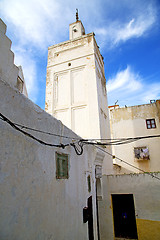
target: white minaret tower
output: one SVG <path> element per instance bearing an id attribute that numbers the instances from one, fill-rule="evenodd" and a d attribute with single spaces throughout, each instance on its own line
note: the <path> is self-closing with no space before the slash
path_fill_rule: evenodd
<path id="1" fill-rule="evenodd" d="M 104 71 L 104 67 L 103 58 L 98 47 L 93 33 L 85 34 L 85 30 L 82 23 L 78 18 L 78 11 L 76 14 L 76 22 L 69 25 L 69 32 L 70 40 L 68 41 L 51 46 L 48 50 L 48 64 L 47 69 L 46 92 L 45 110 L 49 113 L 57 118 L 83 138 L 110 138 L 109 123 L 106 89 L 106 81 Z"/>

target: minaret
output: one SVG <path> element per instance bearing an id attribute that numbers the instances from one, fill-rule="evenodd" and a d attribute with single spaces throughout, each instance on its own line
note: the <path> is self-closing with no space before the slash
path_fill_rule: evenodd
<path id="1" fill-rule="evenodd" d="M 79 21 L 78 13 L 78 9 L 77 8 L 76 17 L 76 22 L 71 24 L 70 23 L 69 30 L 69 35 L 70 39 L 74 39 L 78 37 L 82 37 L 80 36 L 85 35 L 85 30 L 83 25 L 81 21 Z"/>
<path id="2" fill-rule="evenodd" d="M 76 17 L 76 22 L 69 25 L 69 41 L 63 42 L 52 46 L 48 48 L 48 62 L 47 69 L 46 92 L 45 110 L 52 115 L 61 121 L 79 135 L 84 138 L 90 139 L 93 138 L 110 138 L 109 123 L 106 89 L 106 81 L 104 71 L 104 64 L 102 55 L 101 55 L 94 36 L 94 33 L 85 34 L 85 30 L 81 21 L 79 19 L 77 10 Z"/>

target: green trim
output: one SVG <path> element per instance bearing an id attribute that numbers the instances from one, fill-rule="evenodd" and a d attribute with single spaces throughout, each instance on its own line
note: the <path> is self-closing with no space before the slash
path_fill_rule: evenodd
<path id="1" fill-rule="evenodd" d="M 68 167 L 68 154 L 65 154 L 56 152 L 56 178 L 59 179 L 67 179 L 69 178 Z"/>

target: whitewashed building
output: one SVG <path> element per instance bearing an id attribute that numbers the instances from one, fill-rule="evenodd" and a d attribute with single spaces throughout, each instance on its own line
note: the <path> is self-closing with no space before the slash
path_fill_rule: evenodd
<path id="1" fill-rule="evenodd" d="M 84 138 L 103 138 L 109 137 L 109 120 L 106 108 L 107 104 L 103 63 L 100 53 L 95 41 L 94 34 L 85 34 L 82 23 L 78 20 L 70 26 L 70 41 L 49 47 L 46 94 L 46 109 L 50 114 L 44 111 L 26 97 L 27 93 L 25 86 L 22 70 L 14 64 L 14 55 L 10 50 L 11 42 L 6 36 L 6 25 L 0 20 L 0 53 L 2 57 L 0 61 L 0 144 L 1 148 L 0 157 L 0 240 L 87 240 L 125 239 L 154 240 L 160 239 L 159 203 L 160 195 L 159 189 L 160 173 L 150 174 L 134 174 L 112 175 L 112 160 L 106 157 L 104 151 L 110 151 L 110 148 L 97 149 L 96 147 L 81 144 L 81 138 L 70 129 L 76 131 Z M 126 223 L 128 219 L 130 223 L 126 229 Z M 59 120 L 50 115 L 56 116 Z"/>
<path id="2" fill-rule="evenodd" d="M 46 91 L 45 111 L 46 111 L 60 120 L 67 126 L 83 138 L 88 139 L 103 139 L 110 138 L 109 116 L 108 109 L 107 100 L 106 83 L 103 58 L 100 52 L 93 33 L 85 34 L 84 26 L 77 16 L 77 21 L 69 25 L 69 40 L 52 46 L 48 48 L 48 63 L 47 68 Z M 106 174 L 111 173 L 113 168 L 113 163 L 112 158 L 108 155 L 106 155 L 103 164 L 103 173 Z M 107 146 L 106 150 L 111 152 L 111 148 Z"/>
<path id="3" fill-rule="evenodd" d="M 49 240 L 94 239 L 98 239 L 96 191 L 96 180 L 95 171 L 96 165 L 102 165 L 104 154 L 100 152 L 92 146 L 84 146 L 84 150 L 78 144 L 80 137 L 58 120 L 40 108 L 22 94 L 24 89 L 24 80 L 21 68 L 20 73 L 18 68 L 14 63 L 14 54 L 10 51 L 11 42 L 6 35 L 6 26 L 1 19 L 0 24 L 0 31 L 1 35 L 0 42 L 0 55 L 3 56 L 0 61 L 0 97 L 1 101 L 0 108 L 0 144 L 1 148 L 0 155 L 0 191 L 1 195 L 0 202 L 0 240 L 20 239 L 27 240 Z M 77 155 L 75 146 L 84 152 L 82 155 Z M 21 80 L 21 88 L 19 87 L 19 80 Z"/>

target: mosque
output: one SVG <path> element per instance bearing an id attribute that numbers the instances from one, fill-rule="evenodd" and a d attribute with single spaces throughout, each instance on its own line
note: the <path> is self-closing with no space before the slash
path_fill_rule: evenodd
<path id="1" fill-rule="evenodd" d="M 14 54 L 11 50 L 11 41 L 6 35 L 6 24 L 0 19 L 0 94 L 1 98 L 0 113 L 1 148 L 0 157 L 0 187 L 1 193 L 0 206 L 1 210 L 0 217 L 0 240 L 7 240 L 87 240 L 120 240 L 125 239 L 156 240 L 160 238 L 159 200 L 160 196 L 159 185 L 160 173 L 143 173 L 115 174 L 113 167 L 113 155 L 111 145 L 99 140 L 106 139 L 111 139 L 110 126 L 110 115 L 108 110 L 106 84 L 103 59 L 93 33 L 85 34 L 85 29 L 76 12 L 76 21 L 69 26 L 69 40 L 49 47 L 48 52 L 45 111 L 40 108 L 28 98 L 22 67 L 17 67 L 14 63 Z"/>

